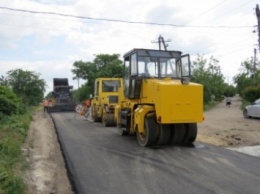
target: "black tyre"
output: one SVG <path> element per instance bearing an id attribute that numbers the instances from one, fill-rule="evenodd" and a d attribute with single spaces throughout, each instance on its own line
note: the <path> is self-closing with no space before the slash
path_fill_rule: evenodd
<path id="1" fill-rule="evenodd" d="M 185 124 L 186 129 L 186 133 L 184 139 L 184 144 L 191 144 L 196 140 L 197 134 L 197 124 L 195 123 L 188 123 L 190 124 Z"/>
<path id="2" fill-rule="evenodd" d="M 145 118 L 144 127 L 144 133 L 142 134 L 138 132 L 137 133 L 137 139 L 139 144 L 144 147 L 150 146 L 155 144 L 156 140 L 156 125 L 155 118 L 153 117 L 147 117 Z"/>
<path id="3" fill-rule="evenodd" d="M 94 122 L 100 122 L 102 118 L 97 117 L 97 109 L 96 105 L 91 109 L 92 111 L 92 118 Z"/>
<path id="4" fill-rule="evenodd" d="M 126 129 L 122 127 L 122 124 L 117 124 L 118 135 L 119 134 L 121 136 L 126 136 L 130 134 L 125 130 Z"/>
<path id="5" fill-rule="evenodd" d="M 102 122 L 103 126 L 108 127 L 106 126 L 111 126 L 115 125 L 114 117 L 113 113 L 103 113 L 102 118 Z"/>
<path id="6" fill-rule="evenodd" d="M 159 131 L 159 135 L 157 143 L 159 145 L 164 145 L 169 143 L 171 136 L 171 126 L 168 124 L 158 124 Z"/>
<path id="7" fill-rule="evenodd" d="M 172 128 L 171 132 L 172 130 L 171 139 L 171 144 L 176 145 L 178 145 L 183 144 L 185 135 L 186 133 L 186 129 L 184 124 L 175 124 L 171 126 L 173 127 Z"/>
<path id="8" fill-rule="evenodd" d="M 102 125 L 105 127 L 109 126 L 108 125 L 106 117 L 106 113 L 103 112 L 102 117 Z"/>
<path id="9" fill-rule="evenodd" d="M 96 113 L 95 109 L 96 111 L 96 106 L 94 105 L 91 110 L 91 113 L 92 119 L 95 123 L 96 121 Z"/>
<path id="10" fill-rule="evenodd" d="M 244 119 L 245 118 L 250 118 L 250 115 L 249 117 L 248 112 L 246 108 L 243 112 Z"/>
<path id="11" fill-rule="evenodd" d="M 121 136 L 125 136 L 129 135 L 128 131 L 125 130 L 124 126 L 120 123 L 118 123 L 118 119 L 116 122 L 118 134 Z M 120 116 L 120 112 L 118 118 L 120 120 L 119 118 L 122 118 Z"/>

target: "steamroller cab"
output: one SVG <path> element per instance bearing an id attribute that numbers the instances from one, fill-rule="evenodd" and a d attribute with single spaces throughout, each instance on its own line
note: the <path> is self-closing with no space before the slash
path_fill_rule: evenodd
<path id="1" fill-rule="evenodd" d="M 115 106 L 118 102 L 118 89 L 122 84 L 122 78 L 98 78 L 95 80 L 94 93 L 94 97 L 91 102 L 92 110 L 91 108 L 92 119 L 96 122 L 102 121 L 103 126 L 108 126 L 115 125 L 114 116 L 114 110 Z"/>
<path id="2" fill-rule="evenodd" d="M 138 142 L 142 146 L 160 145 L 169 144 L 190 144 L 195 141 L 197 134 L 197 123 L 203 121 L 203 85 L 190 82 L 191 71 L 189 55 L 183 55 L 178 51 L 169 51 L 142 49 L 134 49 L 124 55 L 124 67 L 125 71 L 124 82 L 121 95 L 119 97 L 119 103 L 116 108 L 115 114 L 116 120 L 120 135 L 132 134 L 136 134 Z"/>

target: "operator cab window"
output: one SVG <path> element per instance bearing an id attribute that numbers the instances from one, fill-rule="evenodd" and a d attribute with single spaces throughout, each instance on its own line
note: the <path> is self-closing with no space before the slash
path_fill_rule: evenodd
<path id="1" fill-rule="evenodd" d="M 96 87 L 94 89 L 94 95 L 97 96 L 99 95 L 99 81 L 95 81 L 97 82 L 95 83 Z"/>
<path id="2" fill-rule="evenodd" d="M 124 95 L 126 96 L 128 95 L 129 83 L 130 76 L 131 74 L 130 69 L 131 65 L 130 67 L 130 61 L 131 63 L 130 57 L 126 57 L 128 58 L 125 58 L 124 65 Z"/>
<path id="3" fill-rule="evenodd" d="M 161 77 L 170 77 L 177 78 L 180 74 L 180 73 L 176 65 L 176 60 L 173 58 L 160 58 L 160 73 Z"/>
<path id="4" fill-rule="evenodd" d="M 136 54 L 132 54 L 134 55 L 131 55 L 131 76 L 137 75 L 138 74 L 137 63 L 137 58 Z"/>
<path id="5" fill-rule="evenodd" d="M 125 96 L 132 98 L 138 98 L 141 88 L 141 83 L 143 79 L 151 79 L 155 78 L 160 79 L 166 78 L 177 79 L 181 80 L 182 84 L 188 84 L 189 82 L 191 70 L 190 69 L 190 60 L 189 55 L 182 55 L 182 53 L 178 51 L 168 51 L 145 49 L 135 49 L 125 54 L 124 59 L 124 66 L 125 70 L 124 81 L 124 92 Z"/>
<path id="6" fill-rule="evenodd" d="M 102 84 L 102 92 L 117 92 L 120 85 L 120 82 L 115 80 L 105 80 L 107 81 L 103 81 Z"/>
<path id="7" fill-rule="evenodd" d="M 148 77 L 158 77 L 158 73 L 157 69 L 158 65 L 156 58 L 146 57 L 139 57 L 138 60 L 138 74 L 139 76 Z"/>

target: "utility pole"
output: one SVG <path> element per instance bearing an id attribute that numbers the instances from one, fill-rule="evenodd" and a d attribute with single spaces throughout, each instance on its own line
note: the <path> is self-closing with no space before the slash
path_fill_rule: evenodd
<path id="1" fill-rule="evenodd" d="M 253 74 L 254 72 L 253 77 L 253 84 L 255 84 L 255 80 L 256 68 L 256 48 L 254 48 L 254 60 L 253 64 L 254 62 L 253 66 L 254 64 L 253 71 L 254 71 Z"/>
<path id="2" fill-rule="evenodd" d="M 164 43 L 167 42 L 171 42 L 171 39 L 169 39 L 165 41 L 163 37 L 161 35 L 158 37 L 158 41 L 152 41 L 152 43 L 158 43 L 159 45 L 159 50 L 161 50 L 161 44 L 163 44 L 164 48 L 164 50 L 167 50 L 168 44 Z"/>
<path id="3" fill-rule="evenodd" d="M 258 34 L 258 42 L 259 52 L 260 50 L 260 13 L 259 6 L 257 3 L 255 10 L 256 15 L 258 24 L 257 26 Z"/>
<path id="4" fill-rule="evenodd" d="M 258 38 L 258 48 L 260 53 L 260 14 L 259 5 L 257 4 L 255 9 L 255 13 L 257 18 L 257 22 Z M 253 71 L 253 75 L 254 73 L 253 78 L 253 84 L 257 83 L 255 82 L 256 66 L 256 48 L 254 48 L 254 58 Z"/>

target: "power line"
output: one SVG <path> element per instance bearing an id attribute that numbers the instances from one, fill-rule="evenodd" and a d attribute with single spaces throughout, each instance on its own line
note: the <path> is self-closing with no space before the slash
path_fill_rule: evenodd
<path id="1" fill-rule="evenodd" d="M 253 26 L 220 26 L 222 25 L 216 26 L 191 26 L 185 25 L 169 24 L 150 22 L 145 22 L 131 21 L 115 19 L 99 18 L 95 18 L 91 17 L 81 16 L 66 14 L 59 13 L 53 12 L 34 11 L 33 10 L 17 9 L 13 8 L 5 7 L 0 6 L 0 9 L 8 10 L 12 11 L 16 11 L 34 14 L 56 15 L 59 16 L 65 17 L 69 17 L 81 19 L 95 20 L 99 21 L 114 22 L 126 23 L 133 24 L 153 25 L 162 26 L 166 26 L 188 28 L 229 28 L 229 29 L 233 28 L 237 29 L 238 28 L 250 28 Z"/>
<path id="2" fill-rule="evenodd" d="M 189 23 L 190 23 L 196 19 L 197 18 L 212 10 L 224 3 L 224 2 L 228 0 L 223 0 L 223 1 L 211 7 L 205 11 L 198 15 L 194 17 L 193 18 Z"/>
<path id="3" fill-rule="evenodd" d="M 245 3 L 238 5 L 240 6 L 235 7 L 227 12 L 224 13 L 220 16 L 209 20 L 206 22 L 210 22 L 218 19 L 223 17 L 224 16 L 225 16 L 231 13 L 239 8 L 240 8 L 245 5 L 249 3 L 248 2 L 247 0 Z"/>

